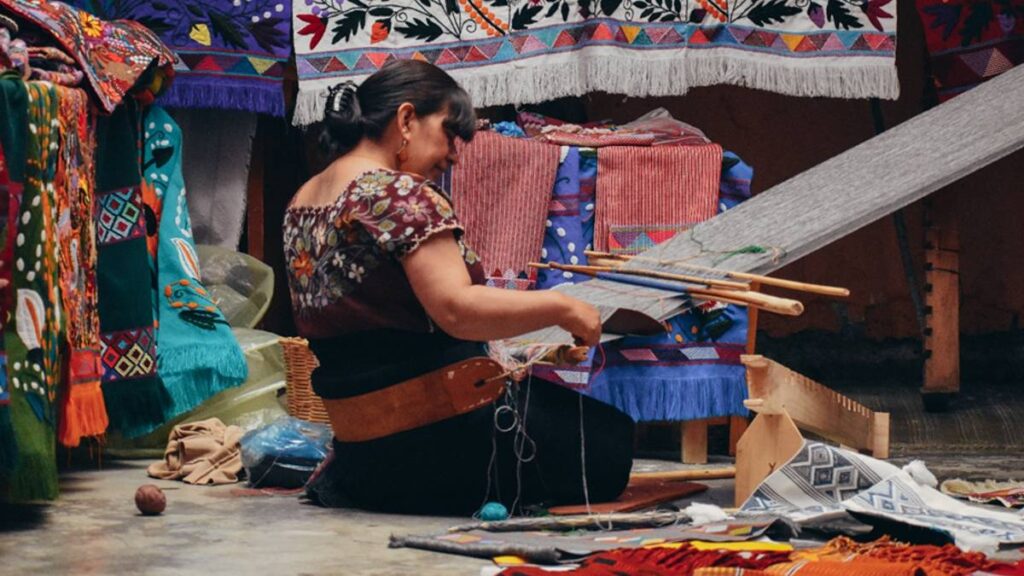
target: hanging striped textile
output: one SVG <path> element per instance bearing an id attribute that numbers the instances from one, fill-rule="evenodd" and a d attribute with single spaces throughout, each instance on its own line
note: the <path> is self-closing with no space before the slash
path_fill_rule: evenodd
<path id="1" fill-rule="evenodd" d="M 673 233 L 716 215 L 722 157 L 722 149 L 717 143 L 697 146 L 663 147 L 613 147 L 601 148 L 598 153 L 597 199 L 594 243 L 597 250 L 608 251 L 613 228 L 643 226 L 674 227 Z"/>
<path id="2" fill-rule="evenodd" d="M 452 170 L 451 185 L 452 199 L 458 216 L 466 231 L 466 242 L 480 257 L 487 274 L 487 284 L 504 288 L 531 289 L 536 277 L 535 272 L 527 267 L 527 262 L 539 260 L 544 234 L 544 223 L 559 161 L 559 147 L 523 139 L 512 138 L 489 132 L 480 132 L 471 143 L 461 149 L 459 161 Z"/>

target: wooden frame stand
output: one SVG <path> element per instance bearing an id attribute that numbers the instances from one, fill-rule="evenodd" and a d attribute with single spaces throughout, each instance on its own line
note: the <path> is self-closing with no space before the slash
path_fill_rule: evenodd
<path id="1" fill-rule="evenodd" d="M 924 378 L 921 393 L 925 408 L 929 411 L 942 411 L 948 409 L 951 399 L 960 389 L 960 369 L 959 316 L 960 310 L 959 287 L 959 235 L 956 197 L 949 194 L 941 194 L 925 201 L 925 325 L 923 342 L 924 358 Z"/>
<path id="2" fill-rule="evenodd" d="M 747 369 L 749 398 L 744 405 L 758 414 L 738 443 L 736 461 L 736 506 L 742 504 L 764 478 L 794 456 L 803 444 L 801 428 L 848 448 L 868 453 L 877 458 L 887 458 L 889 454 L 889 414 L 874 411 L 761 355 L 744 355 L 741 359 Z"/>

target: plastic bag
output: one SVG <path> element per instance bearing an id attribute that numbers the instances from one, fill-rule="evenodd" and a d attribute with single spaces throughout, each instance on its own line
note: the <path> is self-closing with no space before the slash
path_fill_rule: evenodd
<path id="1" fill-rule="evenodd" d="M 296 488 L 303 486 L 318 465 L 326 456 L 330 448 L 333 434 L 329 426 L 312 423 L 291 417 L 283 417 L 265 427 L 248 432 L 241 439 L 241 459 L 251 486 L 258 488 L 263 487 Z"/>

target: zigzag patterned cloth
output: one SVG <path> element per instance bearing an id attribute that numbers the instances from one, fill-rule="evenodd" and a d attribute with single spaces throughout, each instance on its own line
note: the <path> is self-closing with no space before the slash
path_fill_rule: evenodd
<path id="1" fill-rule="evenodd" d="M 796 95 L 853 98 L 878 97 L 896 99 L 899 89 L 895 65 L 896 29 L 895 4 L 892 0 L 752 0 L 737 2 L 715 0 L 293 0 L 295 57 L 300 81 L 295 123 L 308 124 L 321 119 L 328 87 L 345 79 L 359 82 L 393 59 L 418 59 L 433 63 L 452 74 L 480 106 L 537 102 L 598 91 L 642 97 L 682 94 L 692 87 L 726 83 Z"/>
<path id="2" fill-rule="evenodd" d="M 1024 544 L 1024 519 L 1018 515 L 970 505 L 956 500 L 930 487 L 919 484 L 906 472 L 886 462 L 817 442 L 808 441 L 792 459 L 765 479 L 741 508 L 741 514 L 759 515 L 764 514 L 781 515 L 797 522 L 804 522 L 848 511 L 947 533 L 963 550 L 970 550 L 981 544 Z"/>
<path id="3" fill-rule="evenodd" d="M 917 0 L 916 5 L 924 25 L 927 45 L 931 58 L 931 70 L 940 101 L 944 101 L 1012 68 L 1024 61 L 1024 0 L 987 1 L 953 0 Z"/>
<path id="4" fill-rule="evenodd" d="M 172 401 L 157 374 L 156 340 L 154 330 L 154 278 L 147 250 L 146 226 L 147 214 L 142 199 L 140 161 L 142 112 L 129 100 L 111 116 L 100 118 L 97 130 L 97 199 L 96 226 L 98 250 L 97 276 L 103 371 L 102 386 L 111 428 L 129 437 L 144 434 L 163 423 Z M 155 213 L 148 216 L 155 220 Z"/>
<path id="5" fill-rule="evenodd" d="M 287 0 L 207 0 L 200 2 L 185 0 L 167 0 L 152 2 L 145 0 L 70 0 L 71 3 L 105 20 L 123 19 L 135 20 L 152 29 L 176 54 L 174 84 L 158 99 L 161 105 L 178 108 L 209 108 L 239 110 L 283 116 L 285 112 L 283 85 L 284 72 L 291 52 L 291 3 Z"/>
<path id="6" fill-rule="evenodd" d="M 535 271 L 527 267 L 527 263 L 539 259 L 544 231 L 544 221 L 559 162 L 559 147 L 490 132 L 481 132 L 460 151 L 460 160 L 451 171 L 451 194 L 456 211 L 466 231 L 466 242 L 480 257 L 487 274 L 487 285 L 518 289 L 532 289 L 536 276 Z"/>
<path id="7" fill-rule="evenodd" d="M 652 231 L 648 233 L 672 235 L 680 230 L 714 216 L 716 212 L 723 151 L 717 143 L 693 146 L 636 147 L 610 147 L 600 149 L 598 153 L 597 199 L 594 241 L 597 250 L 607 251 L 612 241 L 613 229 L 630 233 L 631 227 L 656 225 L 663 228 L 660 232 Z"/>

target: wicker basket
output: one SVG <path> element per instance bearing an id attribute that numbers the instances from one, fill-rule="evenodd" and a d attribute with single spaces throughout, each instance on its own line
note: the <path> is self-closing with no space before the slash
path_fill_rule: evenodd
<path id="1" fill-rule="evenodd" d="M 317 358 L 309 348 L 307 340 L 302 338 L 280 338 L 280 344 L 282 348 L 285 365 L 288 413 L 294 417 L 311 422 L 329 424 L 329 418 L 322 401 L 313 391 L 311 381 L 311 374 L 319 365 Z"/>

